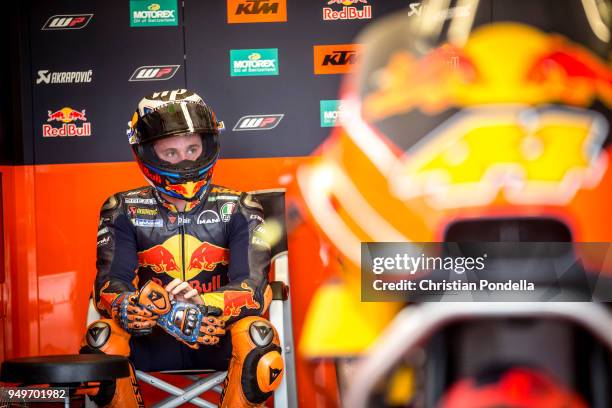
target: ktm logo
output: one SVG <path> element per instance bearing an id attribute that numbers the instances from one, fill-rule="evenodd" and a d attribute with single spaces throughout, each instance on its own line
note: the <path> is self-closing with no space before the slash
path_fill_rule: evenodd
<path id="1" fill-rule="evenodd" d="M 314 74 L 341 74 L 351 72 L 357 60 L 359 51 L 359 44 L 341 44 L 339 45 L 318 45 L 314 46 Z"/>
<path id="2" fill-rule="evenodd" d="M 93 16 L 93 14 L 84 14 L 80 15 L 54 15 L 49 18 L 42 27 L 41 30 L 56 30 L 77 29 L 81 29 L 85 27 L 89 22 Z"/>
<path id="3" fill-rule="evenodd" d="M 325 55 L 322 65 L 324 66 L 331 65 L 336 65 L 334 66 L 343 65 L 352 65 L 355 59 L 356 53 L 355 51 L 342 50 L 338 51 L 334 51 L 330 54 Z"/>
<path id="4" fill-rule="evenodd" d="M 286 0 L 227 0 L 227 11 L 228 23 L 251 23 L 274 22 L 283 22 L 287 21 L 287 17 Z"/>

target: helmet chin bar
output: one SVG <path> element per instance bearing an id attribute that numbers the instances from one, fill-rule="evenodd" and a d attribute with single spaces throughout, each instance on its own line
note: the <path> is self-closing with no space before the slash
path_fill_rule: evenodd
<path id="1" fill-rule="evenodd" d="M 192 202 L 190 201 L 195 201 L 201 198 L 203 194 L 205 194 L 210 184 L 211 183 L 207 183 L 199 189 L 197 193 L 190 197 L 184 196 L 176 192 L 164 189 L 163 187 L 159 187 L 155 186 L 158 191 L 168 196 L 182 200 Z"/>

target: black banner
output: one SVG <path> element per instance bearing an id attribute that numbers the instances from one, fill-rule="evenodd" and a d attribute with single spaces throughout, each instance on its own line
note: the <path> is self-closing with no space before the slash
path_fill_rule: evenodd
<path id="1" fill-rule="evenodd" d="M 593 301 L 612 302 L 612 243 L 528 242 L 446 242 L 442 243 L 361 243 L 362 301 L 407 301 L 414 302 L 437 301 Z"/>

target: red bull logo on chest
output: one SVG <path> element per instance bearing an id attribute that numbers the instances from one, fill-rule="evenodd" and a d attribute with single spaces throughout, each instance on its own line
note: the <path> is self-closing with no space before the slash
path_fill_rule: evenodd
<path id="1" fill-rule="evenodd" d="M 164 242 L 142 251 L 138 253 L 139 268 L 147 268 L 157 274 L 165 274 L 173 278 L 178 278 L 185 281 L 190 281 L 197 277 L 201 272 L 213 272 L 220 266 L 227 266 L 229 263 L 229 249 L 221 247 L 205 241 L 203 242 L 191 235 L 185 234 L 182 238 L 180 233 L 169 238 Z"/>
<path id="2" fill-rule="evenodd" d="M 179 271 L 179 267 L 172 252 L 162 245 L 158 245 L 138 253 L 138 262 L 141 267 L 149 267 L 154 273 L 169 273 L 173 271 Z"/>
<path id="3" fill-rule="evenodd" d="M 228 265 L 229 261 L 229 250 L 212 244 L 207 242 L 204 242 L 192 252 L 188 268 L 190 270 L 211 271 L 215 269 L 219 264 Z"/>

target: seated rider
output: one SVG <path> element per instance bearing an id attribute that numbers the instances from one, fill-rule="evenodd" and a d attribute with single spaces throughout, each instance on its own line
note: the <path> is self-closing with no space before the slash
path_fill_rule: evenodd
<path id="1" fill-rule="evenodd" d="M 283 368 L 278 334 L 270 322 L 262 317 L 272 299 L 268 279 L 270 247 L 262 236 L 265 231 L 262 206 L 251 195 L 211 184 L 213 169 L 219 154 L 219 132 L 222 125 L 198 94 L 184 89 L 154 93 L 142 99 L 129 124 L 128 135 L 137 163 L 150 186 L 115 194 L 108 198 L 101 208 L 97 247 L 97 273 L 94 286 L 95 305 L 103 318 L 89 325 L 82 346 L 81 353 L 104 353 L 128 356 L 132 366 L 131 377 L 117 380 L 111 387 L 102 387 L 93 400 L 100 405 L 127 407 L 144 406 L 133 369 L 148 371 L 191 369 L 228 370 L 220 407 L 261 407 L 281 381 Z"/>

